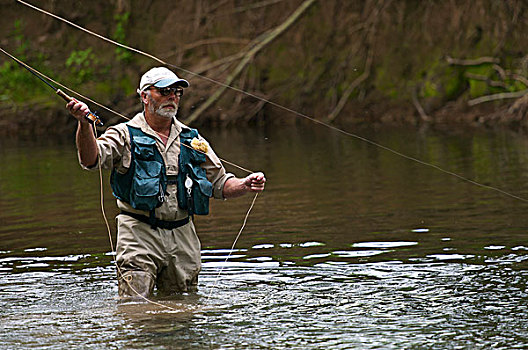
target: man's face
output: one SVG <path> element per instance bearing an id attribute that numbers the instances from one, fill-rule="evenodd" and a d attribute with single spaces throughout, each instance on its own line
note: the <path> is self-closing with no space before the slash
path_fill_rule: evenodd
<path id="1" fill-rule="evenodd" d="M 166 118 L 173 118 L 177 113 L 179 101 L 179 96 L 177 96 L 173 93 L 167 96 L 162 96 L 159 91 L 155 88 L 151 88 L 144 93 L 146 93 L 148 102 L 146 106 L 147 109 L 150 114 L 155 114 L 161 117 Z"/>

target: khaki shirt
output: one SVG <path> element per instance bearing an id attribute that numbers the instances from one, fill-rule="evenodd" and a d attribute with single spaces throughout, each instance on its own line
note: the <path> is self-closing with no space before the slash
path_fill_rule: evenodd
<path id="1" fill-rule="evenodd" d="M 167 175 L 178 175 L 178 161 L 180 150 L 180 144 L 179 137 L 183 124 L 174 117 L 166 146 L 160 137 L 147 123 L 143 113 L 138 113 L 133 119 L 126 123 L 122 123 L 108 128 L 97 140 L 97 144 L 103 169 L 115 169 L 121 173 L 125 173 L 131 165 L 130 137 L 127 125 L 139 128 L 145 133 L 155 138 L 157 147 L 161 154 L 166 165 Z M 206 162 L 201 165 L 206 171 L 207 178 L 213 184 L 213 198 L 223 199 L 223 188 L 226 181 L 235 175 L 226 172 L 219 159 L 209 146 L 206 156 Z M 160 207 L 155 209 L 156 217 L 162 220 L 172 221 L 182 219 L 188 216 L 187 211 L 179 208 L 177 201 L 177 184 L 167 185 L 167 197 Z M 148 212 L 133 209 L 129 204 L 117 199 L 118 209 L 142 214 L 148 216 Z M 84 169 L 92 170 L 98 168 L 97 164 L 89 169 L 81 164 Z"/>

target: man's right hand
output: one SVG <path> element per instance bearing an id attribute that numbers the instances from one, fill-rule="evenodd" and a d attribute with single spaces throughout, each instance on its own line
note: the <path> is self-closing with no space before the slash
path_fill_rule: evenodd
<path id="1" fill-rule="evenodd" d="M 67 103 L 66 107 L 69 111 L 71 115 L 75 117 L 76 119 L 82 123 L 84 123 L 89 124 L 89 120 L 85 118 L 85 115 L 90 112 L 89 107 L 83 102 L 81 102 L 75 99 L 72 99 L 71 101 Z"/>
<path id="2" fill-rule="evenodd" d="M 92 167 L 97 163 L 98 157 L 98 150 L 96 141 L 94 131 L 91 127 L 90 122 L 85 116 L 89 111 L 88 106 L 83 102 L 81 102 L 73 98 L 66 106 L 72 116 L 73 116 L 79 121 L 76 136 L 76 142 L 79 154 L 79 158 L 82 164 L 87 167 Z"/>

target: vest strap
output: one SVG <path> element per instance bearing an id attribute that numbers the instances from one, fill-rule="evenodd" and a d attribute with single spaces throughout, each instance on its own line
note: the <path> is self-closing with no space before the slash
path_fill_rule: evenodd
<path id="1" fill-rule="evenodd" d="M 179 176 L 175 175 L 167 175 L 167 183 L 168 185 L 172 185 L 177 184 L 177 177 Z"/>

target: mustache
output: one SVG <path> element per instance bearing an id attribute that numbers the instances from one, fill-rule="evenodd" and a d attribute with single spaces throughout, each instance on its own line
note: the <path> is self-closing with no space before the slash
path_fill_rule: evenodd
<path id="1" fill-rule="evenodd" d="M 178 107 L 176 103 L 172 102 L 168 102 L 170 103 L 166 103 L 160 106 L 159 109 L 161 109 L 172 106 L 175 110 Z"/>

